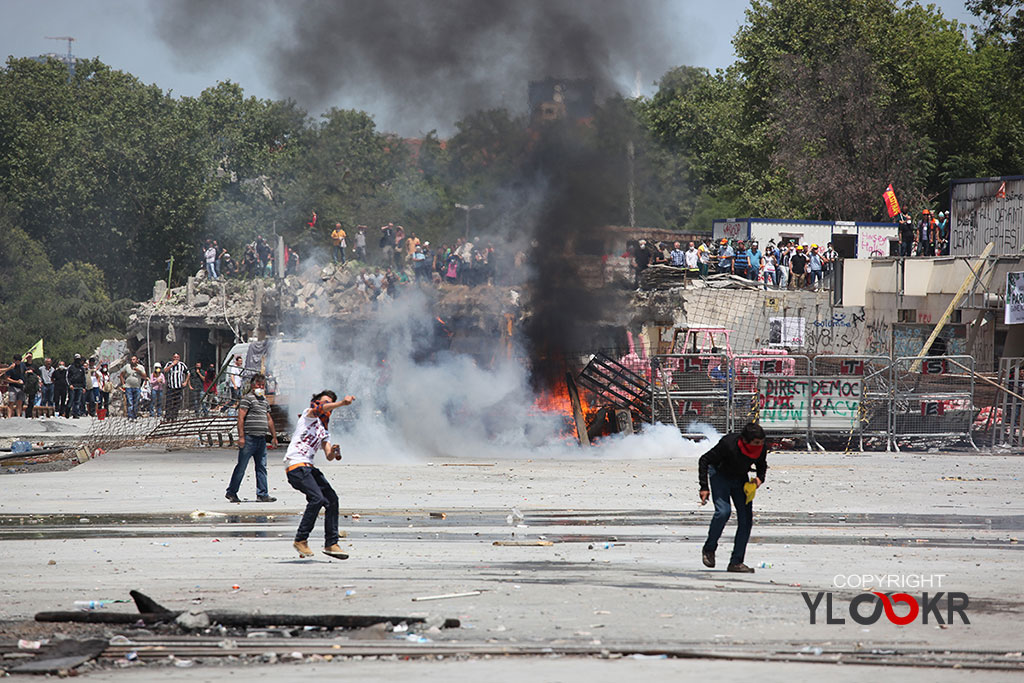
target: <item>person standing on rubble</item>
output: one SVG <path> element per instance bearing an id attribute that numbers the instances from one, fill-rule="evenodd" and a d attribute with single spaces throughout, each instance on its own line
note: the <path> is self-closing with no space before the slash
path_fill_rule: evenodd
<path id="1" fill-rule="evenodd" d="M 366 246 L 366 236 L 367 226 L 363 225 L 358 225 L 355 237 L 355 251 L 356 259 L 363 263 L 367 263 Z"/>
<path id="2" fill-rule="evenodd" d="M 347 238 L 346 232 L 342 228 L 341 222 L 337 222 L 334 229 L 331 233 L 331 237 L 333 245 L 332 256 L 332 260 L 336 263 L 340 262 L 343 266 L 346 261 L 346 255 L 345 250 L 347 246 L 346 238 Z"/>
<path id="3" fill-rule="evenodd" d="M 241 502 L 237 495 L 250 459 L 254 462 L 256 477 L 257 501 L 262 502 L 275 502 L 276 498 L 269 495 L 266 464 L 267 460 L 267 435 L 271 437 L 270 449 L 278 446 L 276 431 L 265 392 L 265 377 L 258 373 L 250 380 L 250 391 L 241 399 L 238 410 L 237 425 L 240 446 L 236 465 L 232 473 L 225 495 L 226 499 L 234 503 Z"/>
<path id="4" fill-rule="evenodd" d="M 724 436 L 717 444 L 700 458 L 698 467 L 699 485 L 699 496 L 702 506 L 711 497 L 715 508 L 707 538 L 702 549 L 702 560 L 705 567 L 714 568 L 718 541 L 731 514 L 731 505 L 735 505 L 737 517 L 737 528 L 732 552 L 727 571 L 737 573 L 754 573 L 754 569 L 744 564 L 745 553 L 753 523 L 752 506 L 753 495 L 746 490 L 751 483 L 755 490 L 763 484 L 766 476 L 767 444 L 763 427 L 751 421 L 738 433 Z M 755 478 L 748 483 L 749 471 L 755 469 Z"/>
<path id="5" fill-rule="evenodd" d="M 180 354 L 176 353 L 172 355 L 172 361 L 163 368 L 166 378 L 167 394 L 165 408 L 166 419 L 171 422 L 177 419 L 179 410 L 183 407 L 185 389 L 188 383 L 188 367 L 181 359 Z"/>
<path id="6" fill-rule="evenodd" d="M 324 554 L 339 559 L 347 559 L 348 555 L 339 547 L 338 517 L 339 513 L 337 495 L 320 470 L 313 465 L 316 452 L 322 449 L 328 460 L 341 460 L 340 446 L 329 442 L 328 426 L 331 413 L 337 408 L 354 403 L 355 397 L 350 395 L 339 401 L 333 391 L 325 390 L 313 395 L 309 408 L 304 411 L 299 420 L 284 458 L 288 482 L 295 489 L 306 495 L 307 504 L 292 545 L 301 557 L 311 557 L 313 553 L 308 544 L 308 538 L 317 520 L 321 507 L 325 512 L 325 525 Z"/>

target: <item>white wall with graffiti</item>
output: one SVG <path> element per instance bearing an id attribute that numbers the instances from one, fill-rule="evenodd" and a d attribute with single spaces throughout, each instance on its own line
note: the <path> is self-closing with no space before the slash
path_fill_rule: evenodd
<path id="1" fill-rule="evenodd" d="M 995 244 L 992 255 L 1019 255 L 1024 245 L 1024 176 L 1006 176 L 990 178 L 954 180 L 951 186 L 951 220 L 950 251 L 952 255 L 979 255 L 990 241 Z"/>

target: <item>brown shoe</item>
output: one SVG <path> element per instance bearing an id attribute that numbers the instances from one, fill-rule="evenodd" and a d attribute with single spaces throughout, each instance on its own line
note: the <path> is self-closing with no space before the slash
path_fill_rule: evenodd
<path id="1" fill-rule="evenodd" d="M 343 552 L 343 551 L 337 543 L 329 547 L 325 547 L 323 551 L 324 554 L 337 559 L 348 559 L 349 555 Z"/>
<path id="2" fill-rule="evenodd" d="M 715 567 L 715 551 L 702 550 L 702 560 L 705 567 L 711 568 Z"/>
<path id="3" fill-rule="evenodd" d="M 313 551 L 309 547 L 307 541 L 294 541 L 293 544 L 293 548 L 299 552 L 300 558 L 312 557 L 314 555 Z"/>
<path id="4" fill-rule="evenodd" d="M 728 572 L 739 573 L 755 573 L 754 569 L 742 563 L 735 564 L 730 564 L 727 569 Z"/>

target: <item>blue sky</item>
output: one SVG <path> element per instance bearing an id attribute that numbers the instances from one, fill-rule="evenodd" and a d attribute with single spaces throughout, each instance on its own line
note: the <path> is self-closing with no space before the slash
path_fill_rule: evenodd
<path id="1" fill-rule="evenodd" d="M 178 95 L 194 95 L 221 80 L 239 82 L 248 94 L 268 98 L 280 97 L 264 67 L 249 51 L 226 51 L 209 60 L 183 59 L 171 51 L 155 30 L 158 0 L 0 0 L 3 21 L 0 27 L 0 54 L 19 57 L 66 51 L 66 42 L 46 39 L 47 35 L 76 37 L 73 47 L 74 54 L 84 57 L 96 57 L 116 68 L 131 72 L 145 82 L 155 84 Z M 731 38 L 744 19 L 746 0 L 718 0 L 714 3 L 685 0 L 669 0 L 672 11 L 664 18 L 672 27 L 673 45 L 663 56 L 664 68 L 684 64 L 714 68 L 725 67 L 733 61 Z M 936 3 L 947 17 L 970 23 L 973 18 L 965 9 L 962 0 L 946 0 Z M 380 118 L 388 116 L 382 111 L 375 111 L 373 99 L 348 101 L 340 98 L 328 104 L 366 109 Z M 663 73 L 641 73 L 639 81 L 645 94 L 652 92 L 654 83 Z M 445 122 L 424 120 L 402 133 L 412 134 L 435 127 L 444 128 Z M 621 84 L 624 91 L 633 91 L 635 78 Z M 311 113 L 319 113 L 321 108 L 311 108 Z M 265 29 L 273 33 L 272 24 Z M 516 94 L 514 102 L 522 101 Z"/>

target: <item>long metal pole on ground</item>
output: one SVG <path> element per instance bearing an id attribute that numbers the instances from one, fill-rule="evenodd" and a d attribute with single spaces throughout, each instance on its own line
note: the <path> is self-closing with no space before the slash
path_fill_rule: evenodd
<path id="1" fill-rule="evenodd" d="M 969 274 L 955 294 L 945 312 L 938 322 L 927 340 L 922 347 L 909 370 L 910 373 L 916 373 L 920 368 L 921 362 L 926 355 L 932 344 L 946 324 L 965 293 L 968 287 L 976 276 L 974 271 L 968 262 Z M 989 242 L 979 257 L 978 262 L 983 265 L 985 260 L 994 248 L 994 242 Z"/>

